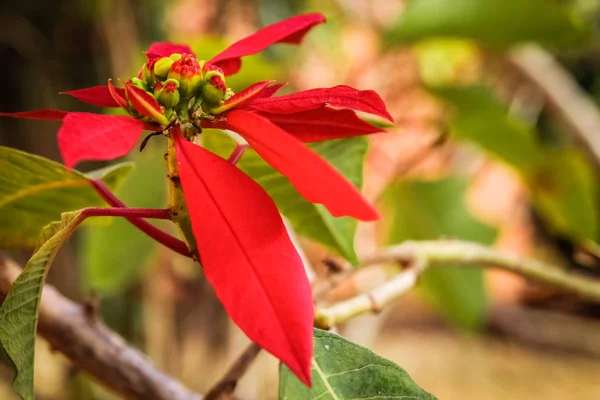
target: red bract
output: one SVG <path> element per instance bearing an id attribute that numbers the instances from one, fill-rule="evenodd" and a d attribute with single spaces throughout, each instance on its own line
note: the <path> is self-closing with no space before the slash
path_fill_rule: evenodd
<path id="1" fill-rule="evenodd" d="M 66 166 L 70 168 L 82 160 L 102 160 L 111 159 L 125 155 L 133 149 L 145 126 L 143 121 L 124 116 L 108 116 L 86 113 L 75 112 L 67 115 L 58 133 L 59 148 Z"/>
<path id="2" fill-rule="evenodd" d="M 93 105 L 103 107 L 116 108 L 120 106 L 110 91 L 108 87 L 104 86 L 96 86 L 89 88 L 81 89 L 65 92 L 61 92 L 61 94 L 66 94 Z M 125 97 L 124 90 L 125 89 L 117 88 L 115 90 L 121 97 Z"/>
<path id="3" fill-rule="evenodd" d="M 207 279 L 214 285 L 217 294 L 231 317 L 251 339 L 280 358 L 287 365 L 306 383 L 310 383 L 310 362 L 312 339 L 313 308 L 311 290 L 302 262 L 289 238 L 281 218 L 273 201 L 259 185 L 238 169 L 221 158 L 183 139 L 176 128 L 175 139 L 180 176 L 190 214 L 199 252 Z"/>
<path id="4" fill-rule="evenodd" d="M 275 43 L 299 43 L 311 28 L 325 21 L 321 14 L 305 14 L 271 25 L 234 44 L 207 62 L 197 60 L 189 46 L 155 42 L 146 53 L 147 59 L 138 76 L 124 83 L 125 89 L 116 89 L 110 80 L 107 85 L 65 93 L 89 103 L 106 107 L 120 107 L 131 116 L 109 116 L 48 110 L 0 115 L 24 118 L 64 120 L 57 136 L 65 165 L 72 167 L 79 161 L 110 159 L 124 155 L 134 147 L 143 129 L 160 131 L 174 141 L 174 147 L 167 153 L 172 174 L 178 173 L 186 200 L 193 237 L 188 243 L 196 242 L 198 253 L 207 276 L 231 317 L 251 339 L 283 361 L 306 383 L 310 383 L 313 309 L 311 291 L 301 261 L 290 240 L 274 203 L 260 186 L 233 165 L 188 141 L 205 128 L 229 129 L 241 135 L 262 158 L 288 178 L 302 196 L 312 202 L 323 204 L 333 216 L 349 216 L 368 221 L 378 218 L 378 213 L 349 181 L 303 143 L 350 137 L 374 133 L 381 130 L 358 118 L 356 110 L 393 120 L 381 99 L 374 91 L 361 91 L 345 86 L 315 89 L 284 96 L 273 97 L 281 85 L 271 81 L 257 82 L 235 95 L 226 85 L 225 76 L 239 71 L 242 56 L 254 54 Z"/>
<path id="5" fill-rule="evenodd" d="M 208 63 L 218 65 L 223 71 L 226 76 L 234 74 L 240 70 L 241 66 L 241 57 L 255 54 L 276 43 L 280 43 L 299 44 L 307 32 L 314 26 L 325 22 L 325 17 L 319 13 L 314 13 L 296 16 L 269 26 L 235 43 L 211 59 Z"/>
<path id="6" fill-rule="evenodd" d="M 378 214 L 351 183 L 316 154 L 296 139 L 262 116 L 244 111 L 237 110 L 230 113 L 226 119 L 229 127 L 243 136 L 254 149 L 260 154 L 262 158 L 285 175 L 301 194 L 308 200 L 315 203 L 321 203 L 326 206 L 332 215 L 337 216 L 350 215 L 363 220 L 373 220 L 378 218 Z"/>

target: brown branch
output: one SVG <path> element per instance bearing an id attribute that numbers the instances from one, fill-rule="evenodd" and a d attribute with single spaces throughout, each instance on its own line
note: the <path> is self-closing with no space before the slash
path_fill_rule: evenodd
<path id="1" fill-rule="evenodd" d="M 550 105 L 562 118 L 567 124 L 572 132 L 583 145 L 593 158 L 596 166 L 600 167 L 600 111 L 594 101 L 581 89 L 568 71 L 548 52 L 537 46 L 531 45 L 512 51 L 508 58 L 508 62 L 539 90 Z"/>
<path id="2" fill-rule="evenodd" d="M 261 351 L 261 347 L 254 343 L 250 343 L 248 346 L 227 372 L 207 393 L 204 400 L 216 400 L 224 398 L 229 398 L 234 391 L 240 378 L 245 374 L 249 366 L 260 352 Z"/>
<path id="3" fill-rule="evenodd" d="M 94 317 L 89 309 L 66 298 L 50 285 L 46 284 L 43 290 L 39 311 L 38 333 L 47 340 L 54 350 L 61 352 L 70 359 L 74 366 L 87 372 L 99 382 L 127 399 L 134 400 L 200 400 L 203 396 L 191 392 L 180 383 L 157 369 L 142 353 L 131 347 L 119 336 Z M 5 297 L 22 269 L 9 259 L 0 256 L 0 298 Z"/>

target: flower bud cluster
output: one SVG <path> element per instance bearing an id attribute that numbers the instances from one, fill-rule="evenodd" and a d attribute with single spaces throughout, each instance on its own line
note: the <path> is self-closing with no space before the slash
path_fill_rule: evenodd
<path id="1" fill-rule="evenodd" d="M 200 116 L 206 114 L 202 110 L 214 109 L 234 94 L 226 85 L 223 72 L 217 67 L 198 60 L 191 54 L 173 54 L 168 57 L 153 57 L 148 54 L 147 61 L 142 67 L 137 77 L 131 80 L 131 84 L 145 91 L 156 99 L 158 103 L 164 110 L 164 114 L 171 116 L 175 113 L 180 117 L 189 115 Z"/>

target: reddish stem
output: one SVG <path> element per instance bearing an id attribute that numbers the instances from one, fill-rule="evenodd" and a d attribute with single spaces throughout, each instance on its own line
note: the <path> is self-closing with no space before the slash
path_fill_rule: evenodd
<path id="1" fill-rule="evenodd" d="M 83 209 L 82 214 L 84 218 L 100 216 L 107 217 L 113 217 L 138 218 L 171 219 L 170 211 L 167 209 L 135 208 L 108 207 L 91 207 L 89 208 Z"/>
<path id="2" fill-rule="evenodd" d="M 118 215 L 124 217 L 131 223 L 151 238 L 178 253 L 188 257 L 191 257 L 189 250 L 184 242 L 163 231 L 146 221 L 137 216 L 129 215 Z M 127 206 L 112 193 L 100 179 L 90 181 L 93 187 L 100 196 L 110 205 L 116 208 L 120 208 L 127 209 Z M 159 210 L 168 212 L 168 217 L 161 219 L 171 219 L 170 210 Z M 146 217 L 150 219 L 155 217 Z"/>
<path id="3" fill-rule="evenodd" d="M 249 147 L 249 145 L 247 144 L 237 144 L 235 148 L 229 157 L 227 161 L 233 165 L 235 165 L 241 158 L 245 152 Z"/>

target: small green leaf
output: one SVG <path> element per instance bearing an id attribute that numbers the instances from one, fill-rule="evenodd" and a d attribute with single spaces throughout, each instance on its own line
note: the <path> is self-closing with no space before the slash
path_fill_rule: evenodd
<path id="1" fill-rule="evenodd" d="M 85 285 L 90 289 L 104 295 L 118 294 L 125 289 L 138 277 L 153 255 L 157 242 L 145 235 L 123 218 L 106 218 L 111 222 L 107 224 L 86 225 L 82 231 L 81 254 Z M 164 208 L 166 204 L 166 167 L 162 159 L 162 154 L 164 150 L 150 143 L 142 153 L 130 156 L 135 162 L 136 167 L 126 179 L 117 192 L 118 197 L 129 207 L 150 208 Z"/>
<path id="2" fill-rule="evenodd" d="M 422 240 L 439 239 L 445 237 L 474 241 L 486 244 L 492 244 L 496 234 L 494 230 L 473 218 L 466 207 L 464 197 L 468 184 L 467 179 L 451 178 L 437 181 L 423 181 L 399 182 L 392 185 L 383 196 L 384 205 L 386 212 L 386 221 L 389 225 L 389 243 L 396 244 L 408 240 Z M 457 267 L 430 268 L 421 276 L 421 284 L 427 296 L 446 318 L 457 325 L 470 330 L 479 330 L 485 322 L 487 310 L 487 301 L 482 271 Z"/>
<path id="3" fill-rule="evenodd" d="M 588 36 L 589 29 L 571 15 L 569 9 L 555 0 L 413 0 L 408 5 L 390 36 L 391 40 L 402 42 L 412 42 L 424 39 L 446 37 L 471 39 L 488 46 L 502 48 L 524 42 L 534 41 L 553 47 L 564 47 L 583 42 Z"/>
<path id="4" fill-rule="evenodd" d="M 253 150 L 248 150 L 237 165 L 260 184 L 274 200 L 282 214 L 288 218 L 297 233 L 316 241 L 335 251 L 355 265 L 357 260 L 354 248 L 354 240 L 357 224 L 356 220 L 348 217 L 335 218 L 321 205 L 311 203 L 304 199 L 290 183 L 288 179 L 274 169 L 261 159 Z M 364 136 L 347 139 L 333 140 L 309 145 L 312 149 L 326 160 L 354 184 L 357 188 L 362 188 L 364 158 L 366 154 L 368 144 Z M 221 131 L 207 130 L 204 134 L 204 147 L 226 158 L 235 146 L 234 141 Z"/>
<path id="5" fill-rule="evenodd" d="M 72 233 L 82 219 L 82 210 L 74 212 L 63 213 L 61 222 L 54 222 L 45 227 L 41 235 L 41 245 L 28 262 L 23 271 L 16 280 L 11 290 L 0 308 L 0 341 L 17 370 L 17 374 L 13 386 L 16 393 L 24 400 L 34 400 L 34 355 L 39 303 L 44 282 L 50 266 L 59 249 Z"/>
<path id="6" fill-rule="evenodd" d="M 61 213 L 92 206 L 99 206 L 105 203 L 96 193 L 89 183 L 87 176 L 75 170 L 69 171 L 62 165 L 47 159 L 10 148 L 0 146 L 0 248 L 22 248 L 33 249 L 43 227 L 53 221 L 60 219 Z M 126 163 L 92 173 L 89 177 L 100 178 L 111 188 L 116 187 L 133 165 Z"/>
<path id="7" fill-rule="evenodd" d="M 326 400 L 391 399 L 433 400 L 437 398 L 419 387 L 404 370 L 392 362 L 374 353 L 368 349 L 351 342 L 333 333 L 314 329 L 314 356 L 312 362 L 312 388 L 305 387 L 284 364 L 280 364 L 279 387 L 279 400 L 308 400 L 313 399 Z"/>

